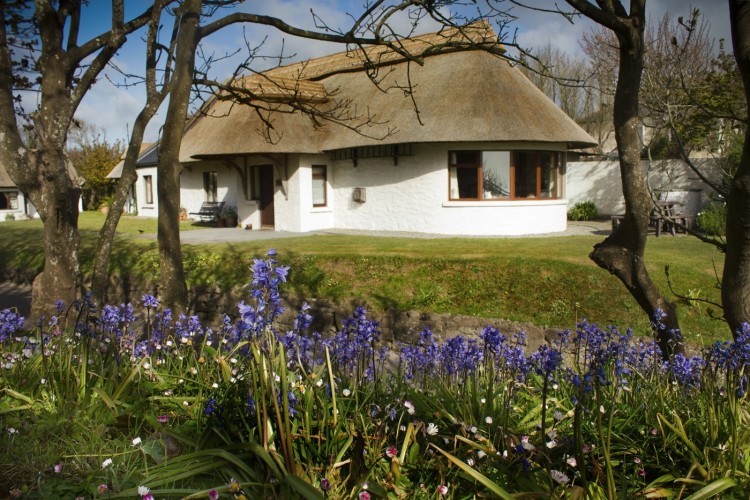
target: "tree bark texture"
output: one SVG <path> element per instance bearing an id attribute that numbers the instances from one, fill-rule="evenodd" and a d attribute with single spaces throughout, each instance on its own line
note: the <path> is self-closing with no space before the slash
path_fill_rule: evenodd
<path id="1" fill-rule="evenodd" d="M 610 236 L 595 246 L 590 258 L 599 266 L 616 276 L 625 286 L 649 318 L 654 318 L 658 310 L 663 313 L 660 320 L 663 328 L 657 330 L 656 339 L 665 358 L 684 350 L 680 337 L 675 333 L 679 328 L 675 305 L 663 296 L 650 278 L 644 258 L 651 210 L 653 205 L 646 183 L 646 173 L 641 166 L 640 159 L 641 143 L 639 135 L 639 94 L 643 68 L 645 20 L 645 0 L 630 1 L 630 13 L 626 12 L 619 1 L 598 3 L 608 5 L 607 10 L 600 10 L 584 0 L 567 0 L 570 4 L 595 21 L 612 30 L 617 37 L 619 44 L 619 72 L 613 107 L 615 135 L 620 162 L 620 168 L 625 204 L 625 216 L 622 223 Z"/>
<path id="2" fill-rule="evenodd" d="M 722 303 L 725 317 L 732 332 L 735 337 L 743 322 L 750 322 L 750 128 L 746 128 L 744 144 L 739 166 L 731 184 L 727 204 L 726 251 L 722 283 Z M 750 111 L 750 2 L 739 0 L 729 0 L 730 19 L 735 57 L 743 83 L 746 99 Z"/>
<path id="3" fill-rule="evenodd" d="M 187 115 L 198 37 L 199 23 L 202 6 L 201 0 L 186 0 L 181 7 L 181 15 L 172 85 L 163 136 L 161 141 L 157 166 L 157 192 L 159 208 L 158 227 L 158 243 L 160 259 L 160 278 L 161 284 L 160 297 L 162 304 L 176 312 L 184 311 L 187 307 L 188 297 L 181 252 L 179 219 L 180 197 L 180 175 L 182 167 L 179 161 L 179 153 Z"/>

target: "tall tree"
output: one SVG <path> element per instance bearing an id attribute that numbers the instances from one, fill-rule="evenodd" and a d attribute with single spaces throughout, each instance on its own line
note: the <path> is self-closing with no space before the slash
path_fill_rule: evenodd
<path id="1" fill-rule="evenodd" d="M 612 273 L 622 282 L 644 311 L 652 318 L 660 311 L 663 328 L 658 330 L 658 342 L 665 357 L 683 350 L 683 344 L 676 332 L 679 326 L 675 304 L 663 296 L 652 280 L 647 270 L 644 257 L 650 216 L 653 205 L 649 191 L 644 181 L 646 174 L 640 162 L 641 141 L 639 135 L 639 99 L 646 47 L 644 36 L 646 25 L 646 0 L 630 0 L 628 10 L 620 0 L 597 0 L 595 4 L 585 0 L 565 0 L 569 5 L 594 22 L 612 31 L 617 38 L 619 59 L 613 110 L 613 118 L 625 204 L 625 216 L 622 224 L 602 242 L 597 244 L 590 256 L 596 264 Z"/>
<path id="2" fill-rule="evenodd" d="M 726 253 L 722 282 L 722 303 L 724 310 L 724 316 L 733 332 L 737 332 L 744 322 L 750 322 L 750 128 L 745 127 L 744 145 L 738 167 L 730 186 L 727 204 Z M 750 116 L 750 2 L 743 0 L 729 0 L 729 5 L 732 40 L 737 67 L 743 83 L 746 105 L 745 116 Z"/>
<path id="3" fill-rule="evenodd" d="M 69 142 L 71 146 L 67 153 L 72 165 L 83 179 L 82 193 L 83 209 L 88 210 L 96 209 L 112 195 L 115 181 L 106 177 L 115 165 L 119 162 L 123 151 L 122 143 L 118 140 L 110 145 L 103 130 L 83 122 L 69 134 Z"/>
<path id="4" fill-rule="evenodd" d="M 111 0 L 111 24 L 108 30 L 86 41 L 79 40 L 82 9 L 86 3 L 81 0 L 36 0 L 32 6 L 29 0 L 2 0 L 0 4 L 0 17 L 4 18 L 0 30 L 0 160 L 6 167 L 11 178 L 37 208 L 44 225 L 45 260 L 43 272 L 35 279 L 32 294 L 32 316 L 54 315 L 56 298 L 69 303 L 77 297 L 80 277 L 79 256 L 78 207 L 81 191 L 79 179 L 69 164 L 65 151 L 68 134 L 75 113 L 82 100 L 107 64 L 126 41 L 128 35 L 145 25 L 149 18 L 152 6 L 131 20 L 125 21 L 124 0 Z M 37 143 L 33 149 L 24 143 L 16 111 L 29 119 L 25 125 L 33 127 Z M 38 92 L 38 106 L 28 114 L 20 105 L 21 98 L 16 93 L 24 89 Z"/>

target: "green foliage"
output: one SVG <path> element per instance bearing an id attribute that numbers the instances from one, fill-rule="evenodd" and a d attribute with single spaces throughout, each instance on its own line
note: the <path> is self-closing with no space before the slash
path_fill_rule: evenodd
<path id="1" fill-rule="evenodd" d="M 598 211 L 593 201 L 576 202 L 573 207 L 568 212 L 568 220 L 575 221 L 588 221 L 595 220 L 598 216 Z"/>
<path id="2" fill-rule="evenodd" d="M 726 209 L 726 203 L 720 202 L 714 202 L 709 205 L 700 212 L 698 213 L 696 221 L 699 228 L 707 234 L 713 236 L 724 236 L 726 229 L 727 216 Z"/>
<path id="3" fill-rule="evenodd" d="M 120 161 L 124 148 L 122 144 L 118 141 L 113 144 L 109 144 L 104 136 L 91 131 L 88 135 L 84 131 L 78 144 L 68 152 L 68 156 L 79 175 L 85 179 L 83 186 L 83 200 L 85 209 L 94 210 L 105 204 L 108 206 L 113 192 L 114 180 L 106 177 L 116 164 Z"/>
<path id="4" fill-rule="evenodd" d="M 15 217 L 14 214 L 10 213 L 7 213 L 5 216 L 5 221 L 15 221 Z"/>

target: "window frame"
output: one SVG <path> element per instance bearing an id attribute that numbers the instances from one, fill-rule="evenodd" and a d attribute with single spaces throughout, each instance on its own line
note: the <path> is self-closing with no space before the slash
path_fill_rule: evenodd
<path id="1" fill-rule="evenodd" d="M 538 150 L 508 150 L 492 149 L 490 150 L 452 150 L 448 152 L 448 201 L 474 201 L 481 202 L 504 201 L 554 200 L 563 198 L 562 187 L 565 160 L 564 153 L 560 151 Z M 483 154 L 491 152 L 508 152 L 510 156 L 510 170 L 509 174 L 510 190 L 509 196 L 490 198 L 483 198 L 484 186 Z M 461 169 L 475 169 L 477 182 L 475 197 L 459 197 L 453 197 L 451 190 L 452 168 Z M 523 155 L 527 155 L 531 159 L 532 166 L 528 169 L 533 171 L 534 179 L 534 193 L 524 196 L 517 196 L 517 181 L 522 167 L 519 163 Z M 553 182 L 548 182 L 547 189 L 543 189 L 545 170 L 543 166 L 545 156 L 550 159 Z M 454 154 L 457 161 L 459 155 L 466 156 L 471 154 L 476 155 L 475 162 L 454 161 Z M 551 191 L 551 195 L 545 196 L 546 191 Z"/>
<path id="2" fill-rule="evenodd" d="M 153 175 L 143 175 L 144 183 L 144 199 L 145 205 L 153 205 L 154 201 L 153 192 Z"/>
<path id="3" fill-rule="evenodd" d="M 327 165 L 311 165 L 311 186 L 312 206 L 315 208 L 322 208 L 328 206 L 327 188 L 328 186 Z M 315 191 L 314 189 L 316 181 L 324 183 L 322 191 L 323 195 L 323 203 L 315 203 Z M 322 169 L 322 173 L 316 174 L 316 169 Z"/>
<path id="4" fill-rule="evenodd" d="M 4 190 L 0 192 L 0 196 L 4 197 L 5 208 L 0 208 L 0 210 L 5 211 L 19 211 L 19 190 Z"/>

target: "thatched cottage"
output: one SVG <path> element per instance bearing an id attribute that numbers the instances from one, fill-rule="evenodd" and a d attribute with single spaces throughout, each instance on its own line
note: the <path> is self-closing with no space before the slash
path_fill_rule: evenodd
<path id="1" fill-rule="evenodd" d="M 503 50 L 490 26 L 481 23 L 462 29 L 424 35 L 405 42 L 403 47 L 417 56 L 411 61 L 383 47 L 359 49 L 281 67 L 243 79 L 247 102 L 240 104 L 222 94 L 209 101 L 187 126 L 182 147 L 181 205 L 189 212 L 197 212 L 205 202 L 222 202 L 237 208 L 240 226 L 300 232 L 334 228 L 367 230 L 408 231 L 461 235 L 522 235 L 565 230 L 567 205 L 565 180 L 567 149 L 591 146 L 596 142 L 505 59 L 497 55 Z M 139 215 L 156 214 L 155 169 L 142 164 L 136 189 Z M 470 41 L 484 46 L 473 50 L 455 50 Z"/>

